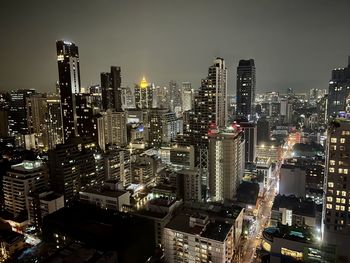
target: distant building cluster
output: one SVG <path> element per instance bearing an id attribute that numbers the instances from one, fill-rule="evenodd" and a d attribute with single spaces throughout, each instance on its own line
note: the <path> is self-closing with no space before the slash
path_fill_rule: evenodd
<path id="1" fill-rule="evenodd" d="M 132 87 L 123 87 L 122 68 L 114 65 L 100 75 L 100 83 L 86 87 L 81 86 L 79 52 L 78 45 L 60 39 L 56 44 L 58 72 L 58 80 L 55 93 L 40 93 L 32 89 L 22 89 L 0 94 L 0 164 L 1 186 L 0 257 L 3 261 L 21 258 L 26 262 L 71 262 L 76 259 L 85 262 L 257 262 L 349 262 L 350 256 L 347 247 L 350 241 L 350 189 L 348 175 L 350 171 L 350 68 L 333 69 L 328 92 L 319 87 L 313 88 L 308 93 L 295 93 L 291 87 L 284 94 L 274 91 L 261 94 L 257 93 L 256 67 L 254 59 L 240 60 L 235 73 L 230 73 L 223 58 L 215 57 L 199 87 L 193 87 L 190 82 L 170 80 L 167 86 L 159 86 L 143 77 L 141 81 Z M 228 74 L 236 74 L 236 95 L 231 95 L 228 80 Z M 34 252 L 22 253 L 26 246 L 32 246 Z"/>

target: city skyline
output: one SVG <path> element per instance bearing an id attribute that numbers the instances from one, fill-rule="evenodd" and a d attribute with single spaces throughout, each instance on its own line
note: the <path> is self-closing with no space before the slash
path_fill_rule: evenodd
<path id="1" fill-rule="evenodd" d="M 298 92 L 313 88 L 326 89 L 330 78 L 329 70 L 347 65 L 347 57 L 350 52 L 346 44 L 350 38 L 342 33 L 346 31 L 346 11 L 350 5 L 345 1 L 337 1 L 337 7 L 328 1 L 309 1 L 301 6 L 293 5 L 285 1 L 271 1 L 265 3 L 224 1 L 219 5 L 202 1 L 199 6 L 197 2 L 170 4 L 162 1 L 151 5 L 138 1 L 115 3 L 108 1 L 81 5 L 80 0 L 70 4 L 70 8 L 65 10 L 65 21 L 59 21 L 61 12 L 56 7 L 41 1 L 33 1 L 27 7 L 25 3 L 19 7 L 12 3 L 7 3 L 1 10 L 5 13 L 1 16 L 2 24 L 8 25 L 0 30 L 7 40 L 0 43 L 1 50 L 8 50 L 2 56 L 3 63 L 0 67 L 0 90 L 34 88 L 41 92 L 54 91 L 58 76 L 56 64 L 54 44 L 56 40 L 67 39 L 77 44 L 80 48 L 81 72 L 81 82 L 83 87 L 100 83 L 100 73 L 108 70 L 111 65 L 122 67 L 123 86 L 132 86 L 140 81 L 143 76 L 157 85 L 166 86 L 170 80 L 183 81 L 190 81 L 195 89 L 199 88 L 201 79 L 205 77 L 207 64 L 219 55 L 227 61 L 228 73 L 228 94 L 235 94 L 236 89 L 235 70 L 240 59 L 252 59 L 256 60 L 257 76 L 257 93 L 274 90 L 284 93 L 290 87 Z M 14 21 L 10 16 L 15 11 L 18 15 Z M 250 13 L 248 18 L 243 14 Z"/>

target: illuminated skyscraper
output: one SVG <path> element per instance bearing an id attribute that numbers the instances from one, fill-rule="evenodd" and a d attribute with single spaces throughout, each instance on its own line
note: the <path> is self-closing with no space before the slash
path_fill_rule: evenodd
<path id="1" fill-rule="evenodd" d="M 337 68 L 332 71 L 332 76 L 329 82 L 328 100 L 327 107 L 327 115 L 328 117 L 332 116 L 336 116 L 340 111 L 344 111 L 346 106 L 346 99 L 350 92 L 350 55 L 349 58 L 348 66 L 344 68 Z"/>
<path id="2" fill-rule="evenodd" d="M 236 191 L 244 173 L 244 140 L 243 133 L 239 125 L 234 125 L 224 130 L 211 130 L 209 133 L 209 186 L 210 198 L 214 201 L 223 201 L 226 199 L 232 199 L 236 195 Z"/>
<path id="3" fill-rule="evenodd" d="M 338 253 L 341 258 L 338 262 L 349 262 L 350 258 L 349 244 L 350 242 L 350 165 L 349 161 L 350 153 L 350 115 L 348 114 L 334 120 L 331 123 L 328 130 L 328 137 L 326 159 L 325 180 L 325 191 L 323 215 L 323 243 L 338 245 Z"/>
<path id="4" fill-rule="evenodd" d="M 59 77 L 59 85 L 61 100 L 61 105 L 63 124 L 64 141 L 66 141 L 68 138 L 78 136 L 77 124 L 76 103 L 75 96 L 73 95 L 80 93 L 80 75 L 79 58 L 78 47 L 73 43 L 61 40 L 56 42 L 57 52 L 58 67 Z"/>
<path id="5" fill-rule="evenodd" d="M 250 121 L 254 116 L 255 112 L 254 105 L 255 99 L 256 77 L 256 73 L 254 59 L 248 60 L 240 60 L 239 65 L 237 69 L 237 118 L 246 118 Z"/>
<path id="6" fill-rule="evenodd" d="M 134 90 L 135 102 L 137 108 L 141 109 L 145 109 L 152 108 L 153 106 L 153 101 L 154 85 L 150 83 L 149 84 L 143 76 L 143 78 L 140 84 L 141 85 L 136 85 Z"/>
<path id="7" fill-rule="evenodd" d="M 191 87 L 191 83 L 189 82 L 183 82 L 182 85 L 182 109 L 183 113 L 185 111 L 191 110 L 193 107 L 194 91 Z"/>

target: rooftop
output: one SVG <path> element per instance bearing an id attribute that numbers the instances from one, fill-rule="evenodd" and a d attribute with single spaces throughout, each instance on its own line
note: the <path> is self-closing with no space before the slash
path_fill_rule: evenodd
<path id="1" fill-rule="evenodd" d="M 220 222 L 209 222 L 204 225 L 196 224 L 191 226 L 190 223 L 191 214 L 181 213 L 173 218 L 166 226 L 166 228 L 185 233 L 202 236 L 201 237 L 219 241 L 222 242 L 225 240 L 231 229 L 233 225 L 229 224 Z"/>
<path id="2" fill-rule="evenodd" d="M 281 224 L 277 227 L 269 227 L 264 229 L 263 234 L 264 238 L 268 240 L 273 242 L 273 238 L 279 238 L 305 243 L 311 243 L 315 241 L 315 238 L 313 233 L 313 229 L 309 227 L 298 227 L 294 226 L 282 225 Z"/>
<path id="3" fill-rule="evenodd" d="M 307 200 L 295 197 L 296 196 L 291 196 L 277 195 L 275 198 L 273 205 L 272 210 L 277 210 L 280 208 L 285 208 L 293 211 L 294 214 L 307 216 L 311 217 L 315 217 L 316 209 L 315 203 L 311 200 Z"/>

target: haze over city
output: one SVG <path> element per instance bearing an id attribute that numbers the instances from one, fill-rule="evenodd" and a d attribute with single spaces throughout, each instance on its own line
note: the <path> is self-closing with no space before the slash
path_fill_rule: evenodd
<path id="1" fill-rule="evenodd" d="M 107 70 L 110 65 L 122 66 L 123 86 L 132 86 L 140 81 L 143 76 L 159 85 L 167 85 L 169 80 L 188 81 L 197 89 L 206 74 L 206 65 L 218 56 L 225 58 L 228 69 L 228 92 L 233 95 L 236 90 L 235 69 L 240 59 L 255 58 L 257 70 L 257 92 L 274 91 L 284 92 L 289 88 L 299 91 L 314 88 L 325 89 L 328 84 L 331 69 L 347 64 L 346 57 L 349 53 L 348 14 L 350 2 L 345 0 L 330 1 L 326 0 L 290 1 L 283 0 L 257 1 L 124 1 L 61 1 L 56 3 L 35 0 L 22 2 L 16 1 L 8 1 L 1 6 L 0 17 L 2 41 L 0 43 L 1 56 L 0 75 L 0 90 L 8 90 L 22 88 L 34 88 L 40 91 L 54 91 L 57 75 L 54 44 L 56 40 L 67 39 L 79 45 L 80 51 L 82 86 L 99 84 L 99 72 Z"/>

